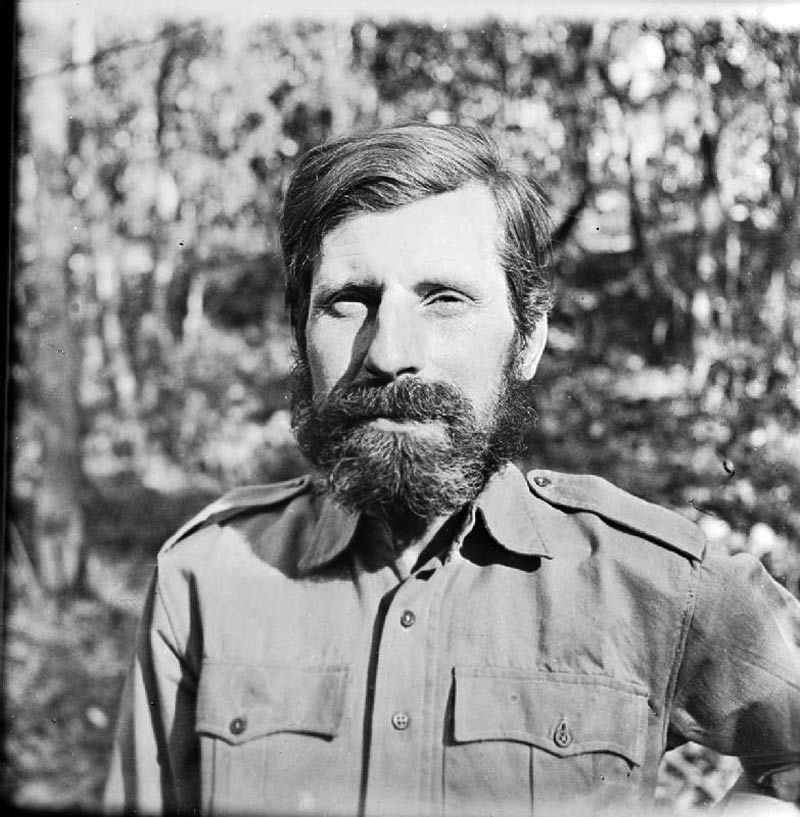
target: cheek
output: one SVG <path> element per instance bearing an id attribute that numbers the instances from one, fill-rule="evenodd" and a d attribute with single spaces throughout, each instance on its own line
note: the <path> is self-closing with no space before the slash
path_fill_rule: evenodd
<path id="1" fill-rule="evenodd" d="M 487 325 L 477 327 L 470 341 L 470 347 L 476 378 L 492 380 L 494 374 L 498 377 L 502 374 L 515 348 L 517 334 L 510 316 L 500 321 L 495 321 Z"/>
<path id="2" fill-rule="evenodd" d="M 449 373 L 452 380 L 456 381 L 469 397 L 478 415 L 484 417 L 493 411 L 501 392 L 505 374 L 515 351 L 514 336 L 511 332 L 494 329 L 474 332 L 468 341 L 454 347 L 459 351 L 450 356 L 450 363 L 454 364 Z"/>
<path id="3" fill-rule="evenodd" d="M 327 394 L 339 381 L 347 371 L 350 363 L 350 345 L 341 334 L 317 323 L 309 322 L 306 329 L 306 347 L 308 364 L 314 392 L 318 394 Z"/>

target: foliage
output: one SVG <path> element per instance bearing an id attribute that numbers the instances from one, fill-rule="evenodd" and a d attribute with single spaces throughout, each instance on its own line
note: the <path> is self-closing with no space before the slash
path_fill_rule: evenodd
<path id="1" fill-rule="evenodd" d="M 80 366 L 71 405 L 78 422 L 70 436 L 82 476 L 76 493 L 84 526 L 83 574 L 92 594 L 44 611 L 17 550 L 7 664 L 10 771 L 5 789 L 21 802 L 96 805 L 100 778 L 86 768 L 101 768 L 136 611 L 135 599 L 159 542 L 206 499 L 237 483 L 286 478 L 304 469 L 288 428 L 287 380 L 292 361 L 277 237 L 281 192 L 295 156 L 336 132 L 409 118 L 477 123 L 496 136 L 511 163 L 546 188 L 556 217 L 553 272 L 559 296 L 537 392 L 538 426 L 531 434 L 528 464 L 603 474 L 622 486 L 692 515 L 720 547 L 754 552 L 796 594 L 800 588 L 800 269 L 800 35 L 745 21 L 575 22 L 545 20 L 525 25 L 494 20 L 448 27 L 413 22 L 273 23 L 236 31 L 198 21 L 131 28 L 88 17 L 71 35 L 22 19 L 16 270 L 17 407 L 13 451 L 15 524 L 37 562 L 36 500 L 53 469 L 44 440 L 69 428 L 43 410 L 53 391 L 40 352 L 51 347 Z M 58 54 L 65 65 L 89 56 L 92 65 L 36 76 L 43 53 Z M 68 296 L 61 311 L 54 309 L 47 275 L 60 275 Z M 48 759 L 49 746 L 71 744 L 78 752 Z M 55 266 L 41 263 L 59 245 L 64 255 Z M 56 646 L 65 627 L 73 639 Z"/>

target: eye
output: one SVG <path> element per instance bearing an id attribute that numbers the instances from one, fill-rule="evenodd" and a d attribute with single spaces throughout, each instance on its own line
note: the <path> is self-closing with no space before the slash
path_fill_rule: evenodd
<path id="1" fill-rule="evenodd" d="M 355 318 L 365 316 L 371 305 L 371 300 L 369 294 L 363 291 L 355 289 L 347 289 L 334 294 L 326 300 L 325 306 L 326 310 L 336 317 Z"/>
<path id="2" fill-rule="evenodd" d="M 426 307 L 437 315 L 444 317 L 454 316 L 462 313 L 468 308 L 471 299 L 461 291 L 447 288 L 442 288 L 430 292 L 426 297 L 424 303 Z"/>

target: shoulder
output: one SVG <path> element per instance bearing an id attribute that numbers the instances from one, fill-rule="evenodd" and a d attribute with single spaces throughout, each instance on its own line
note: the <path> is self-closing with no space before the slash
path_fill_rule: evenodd
<path id="1" fill-rule="evenodd" d="M 227 493 L 207 506 L 177 530 L 162 546 L 160 556 L 172 551 L 178 543 L 198 533 L 216 526 L 220 526 L 241 515 L 252 513 L 280 513 L 294 498 L 311 491 L 311 479 L 307 476 L 303 476 L 283 482 L 237 488 Z"/>
<path id="2" fill-rule="evenodd" d="M 531 492 L 546 503 L 564 512 L 589 514 L 601 520 L 609 527 L 637 535 L 694 560 L 702 560 L 707 543 L 704 534 L 693 522 L 678 513 L 654 504 L 625 491 L 600 477 L 589 475 L 566 474 L 542 469 L 528 471 L 526 476 Z"/>
<path id="3" fill-rule="evenodd" d="M 225 631 L 235 613 L 230 598 L 241 596 L 243 603 L 258 597 L 264 591 L 262 584 L 255 594 L 251 582 L 267 578 L 278 581 L 289 572 L 296 557 L 292 551 L 303 539 L 303 530 L 294 530 L 309 519 L 309 501 L 313 493 L 310 478 L 304 477 L 279 483 L 251 486 L 234 490 L 217 499 L 192 518 L 167 540 L 159 552 L 150 597 L 153 608 L 163 616 L 177 650 L 194 650 L 195 657 L 202 653 L 202 636 Z M 204 632 L 198 616 L 198 603 L 215 623 L 214 628 Z"/>

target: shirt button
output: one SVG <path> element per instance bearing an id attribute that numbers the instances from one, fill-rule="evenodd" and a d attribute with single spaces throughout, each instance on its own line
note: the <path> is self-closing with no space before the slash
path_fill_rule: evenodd
<path id="1" fill-rule="evenodd" d="M 236 717 L 230 722 L 229 729 L 232 734 L 236 735 L 240 735 L 245 731 L 247 727 L 247 723 L 246 718 L 242 717 Z"/>
<path id="2" fill-rule="evenodd" d="M 402 614 L 400 620 L 401 625 L 405 628 L 409 628 L 415 624 L 416 617 L 413 611 L 409 610 L 405 610 Z"/>
<path id="3" fill-rule="evenodd" d="M 536 476 L 533 481 L 539 487 L 546 487 L 550 485 L 551 481 L 549 478 L 542 476 Z"/>
<path id="4" fill-rule="evenodd" d="M 555 743 L 558 747 L 563 749 L 568 747 L 572 742 L 572 736 L 567 725 L 566 720 L 562 718 L 559 723 L 555 731 L 553 738 Z"/>
<path id="5" fill-rule="evenodd" d="M 406 729 L 410 722 L 409 716 L 403 712 L 397 712 L 392 715 L 391 721 L 394 728 L 401 731 Z"/>

